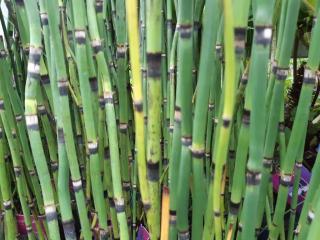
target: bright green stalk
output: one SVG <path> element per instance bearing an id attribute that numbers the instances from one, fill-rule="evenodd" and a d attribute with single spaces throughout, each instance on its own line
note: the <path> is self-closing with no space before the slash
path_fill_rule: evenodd
<path id="1" fill-rule="evenodd" d="M 9 185 L 8 176 L 5 165 L 4 154 L 4 134 L 2 126 L 2 123 L 0 123 L 0 175 L 0 179 L 1 185 L 0 183 L 1 194 L 4 207 L 5 206 L 7 206 L 9 202 L 11 202 L 11 196 Z M 14 217 L 12 208 L 4 208 L 4 217 L 7 231 L 7 239 L 13 239 L 16 237 L 17 231 Z"/>
<path id="2" fill-rule="evenodd" d="M 32 185 L 32 191 L 35 196 L 40 214 L 44 214 L 43 202 L 39 180 L 35 173 L 35 169 L 30 148 L 27 134 L 25 120 L 24 122 L 22 116 L 23 112 L 23 108 L 22 103 L 19 98 L 18 94 L 13 87 L 10 81 L 10 77 L 6 69 L 8 65 L 7 61 L 3 59 L 0 64 L 2 69 L 1 71 L 2 73 L 4 84 L 2 85 L 6 86 L 6 90 L 5 95 L 7 91 L 7 93 L 10 100 L 15 117 L 18 133 L 20 140 L 23 153 L 23 159 L 30 176 Z"/>
<path id="3" fill-rule="evenodd" d="M 160 120 L 161 118 L 160 114 L 161 110 L 161 62 L 162 36 L 161 38 L 162 27 L 160 23 L 162 8 L 162 0 L 157 1 L 147 0 L 146 3 L 146 46 L 147 68 L 147 86 L 148 91 L 147 108 L 148 109 L 147 114 L 148 118 L 147 127 L 147 163 L 150 201 L 151 205 L 152 222 L 153 224 L 150 230 L 152 240 L 160 237 L 160 207 L 159 164 L 161 157 L 161 148 L 160 144 L 161 134 L 161 124 Z"/>
<path id="4" fill-rule="evenodd" d="M 181 114 L 181 152 L 178 176 L 177 199 L 177 227 L 179 234 L 179 238 L 189 238 L 189 225 L 188 221 L 189 203 L 189 180 L 191 172 L 191 152 L 189 148 L 192 143 L 192 101 L 193 85 L 192 80 L 193 58 L 193 7 L 193 0 L 179 1 L 179 9 L 178 20 L 179 28 L 178 32 L 177 63 L 177 87 L 181 94 L 176 97 L 180 99 L 181 106 L 180 110 Z"/>
<path id="5" fill-rule="evenodd" d="M 205 155 L 205 140 L 207 121 L 206 121 L 208 114 L 208 109 L 202 106 L 208 106 L 209 96 L 209 92 L 213 79 L 207 78 L 215 73 L 215 68 L 210 65 L 215 58 L 215 45 L 220 19 L 221 9 L 220 2 L 215 0 L 206 0 L 205 7 L 203 26 L 201 49 L 199 68 L 196 100 L 193 123 L 192 154 L 193 159 L 192 163 L 193 175 L 193 189 L 197 189 L 193 193 L 192 229 L 192 239 L 202 239 L 204 207 L 205 196 L 205 180 L 203 163 Z"/>
<path id="6" fill-rule="evenodd" d="M 272 37 L 272 31 L 270 17 L 270 13 L 272 16 L 274 0 L 271 2 L 267 0 L 257 2 L 257 8 L 255 14 L 255 28 L 249 74 L 249 81 L 252 86 L 252 106 L 250 118 L 250 124 L 249 157 L 247 168 L 246 181 L 247 183 L 244 198 L 242 218 L 242 237 L 245 239 L 254 239 L 255 235 L 254 233 L 256 220 L 256 215 L 249 214 L 252 211 L 257 211 L 258 206 L 260 182 L 261 176 L 264 142 L 265 137 L 266 119 L 265 121 L 266 113 L 264 108 L 265 106 L 265 100 L 267 85 L 268 60 Z"/>
<path id="7" fill-rule="evenodd" d="M 96 61 L 97 61 L 97 67 L 101 81 L 103 85 L 104 99 L 105 103 L 107 124 L 110 147 L 112 178 L 114 196 L 115 208 L 116 208 L 120 231 L 120 239 L 128 239 L 129 235 L 127 221 L 125 210 L 125 206 L 122 189 L 120 181 L 119 154 L 117 138 L 117 135 L 115 127 L 116 123 L 115 116 L 110 77 L 103 51 L 102 51 L 95 10 L 93 1 L 89 1 L 87 8 L 88 12 L 88 18 L 90 35 L 92 40 L 92 44 L 94 48 Z M 81 88 L 81 82 L 80 85 Z"/>
<path id="8" fill-rule="evenodd" d="M 276 228 L 272 229 L 270 237 L 273 239 L 277 238 L 279 230 L 278 231 L 277 225 L 281 224 L 283 220 L 283 215 L 285 210 L 285 206 L 288 192 L 288 187 L 290 183 L 292 175 L 293 167 L 296 158 L 299 150 L 298 145 L 301 144 L 301 139 L 307 126 L 309 111 L 312 99 L 313 88 L 315 81 L 315 72 L 320 62 L 320 53 L 316 49 L 317 42 L 320 40 L 320 23 L 318 20 L 314 27 L 312 32 L 311 41 L 308 59 L 306 68 L 304 73 L 303 84 L 300 96 L 295 118 L 287 149 L 287 152 L 283 164 L 281 171 L 281 178 L 279 192 L 274 216 L 273 221 L 275 227 Z M 320 12 L 316 15 L 319 16 Z"/>
<path id="9" fill-rule="evenodd" d="M 119 103 L 119 146 L 121 150 L 120 152 L 121 174 L 123 189 L 125 190 L 124 194 L 126 205 L 127 215 L 130 216 L 130 206 L 128 209 L 129 193 L 129 188 L 125 186 L 130 186 L 130 175 L 128 159 L 128 151 L 127 151 L 129 142 L 127 141 L 128 135 L 128 92 L 127 88 L 128 84 L 127 61 L 127 45 L 126 20 L 124 4 L 125 6 L 125 0 L 116 0 L 116 17 L 117 19 L 115 23 L 117 50 L 117 88 Z"/>
<path id="10" fill-rule="evenodd" d="M 221 213 L 221 209 L 222 205 L 220 196 L 221 190 L 221 183 L 223 172 L 223 170 L 227 157 L 228 148 L 233 117 L 235 99 L 236 81 L 235 76 L 236 72 L 235 65 L 235 48 L 233 26 L 233 8 L 230 0 L 224 0 L 223 3 L 224 29 L 224 40 L 225 62 L 225 69 L 227 69 L 224 76 L 224 91 L 222 96 L 223 100 L 223 105 L 222 114 L 218 126 L 217 135 L 214 150 L 215 165 L 213 190 L 214 222 L 214 228 L 216 239 L 221 240 L 222 238 L 222 227 L 223 221 Z"/>
<path id="11" fill-rule="evenodd" d="M 179 162 L 181 151 L 181 115 L 179 110 L 180 108 L 180 97 L 176 97 L 181 95 L 180 94 L 177 88 L 177 91 L 175 94 L 176 70 L 175 66 L 176 62 L 176 52 L 178 37 L 178 32 L 176 28 L 174 35 L 173 42 L 170 55 L 169 81 L 170 89 L 170 124 L 169 128 L 170 132 L 170 141 L 172 146 L 169 153 L 169 180 L 170 200 L 169 202 L 170 206 L 169 235 L 169 239 L 177 239 L 176 218 L 177 198 L 178 172 L 174 169 L 178 169 L 180 162 Z"/>
<path id="12" fill-rule="evenodd" d="M 26 1 L 26 6 L 30 30 L 30 48 L 28 64 L 28 70 L 27 81 L 25 91 L 25 111 L 27 127 L 32 151 L 34 157 L 43 195 L 44 204 L 46 217 L 49 229 L 49 236 L 53 239 L 59 239 L 60 237 L 58 226 L 57 215 L 54 199 L 54 194 L 48 168 L 46 162 L 43 146 L 42 146 L 39 128 L 37 112 L 37 104 L 36 97 L 39 86 L 40 72 L 40 60 L 42 52 L 40 19 L 36 1 L 32 0 L 27 2 Z"/>
<path id="13" fill-rule="evenodd" d="M 68 83 L 65 63 L 64 58 L 64 53 L 59 31 L 59 24 L 57 12 L 58 12 L 58 4 L 54 1 L 47 1 L 47 8 L 51 9 L 48 13 L 48 19 L 44 21 L 49 25 L 51 36 L 50 46 L 55 52 L 54 58 L 55 64 L 51 61 L 56 70 L 56 78 L 51 79 L 51 88 L 56 96 L 59 91 L 59 99 L 61 106 L 55 113 L 63 124 L 63 128 L 58 128 L 58 138 L 60 133 L 61 143 L 63 140 L 62 136 L 64 136 L 67 155 L 69 163 L 72 181 L 75 194 L 82 232 L 85 239 L 91 239 L 91 233 L 87 213 L 84 209 L 86 209 L 85 200 L 83 192 L 81 179 L 75 146 L 74 135 L 72 129 L 71 116 L 70 112 L 69 99 L 67 92 Z M 65 221 L 65 228 L 72 227 L 71 221 Z M 58 121 L 58 127 L 61 126 Z"/>
<path id="14" fill-rule="evenodd" d="M 100 161 L 98 151 L 98 142 L 93 112 L 91 94 L 89 82 L 89 73 L 87 57 L 92 57 L 87 55 L 86 46 L 86 19 L 85 4 L 83 0 L 72 1 L 72 8 L 74 16 L 74 22 L 76 46 L 76 57 L 77 63 L 81 97 L 83 106 L 84 121 L 90 162 L 90 176 L 92 184 L 92 190 L 95 207 L 98 213 L 99 223 L 101 230 L 100 234 L 102 238 L 105 238 L 107 233 L 107 215 L 106 206 L 103 195 L 103 188 L 100 171 Z"/>
<path id="15" fill-rule="evenodd" d="M 142 202 L 147 213 L 147 221 L 150 229 L 154 228 L 153 227 L 153 223 L 150 215 L 150 205 L 149 186 L 147 180 L 147 174 L 145 150 L 144 129 L 143 108 L 144 108 L 143 101 L 142 85 L 140 57 L 139 44 L 138 22 L 137 1 L 126 1 L 126 7 L 128 30 L 130 57 L 131 63 L 133 95 L 134 112 L 135 130 L 136 158 L 138 171 L 140 189 Z"/>

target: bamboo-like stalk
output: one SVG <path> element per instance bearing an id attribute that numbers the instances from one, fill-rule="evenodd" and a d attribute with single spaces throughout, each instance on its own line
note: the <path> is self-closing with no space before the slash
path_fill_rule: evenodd
<path id="1" fill-rule="evenodd" d="M 320 62 L 320 55 L 314 50 L 316 42 L 319 41 L 320 33 L 320 24 L 318 20 L 313 29 L 311 39 L 310 49 L 307 63 L 307 67 L 304 74 L 303 83 L 296 114 L 293 126 L 288 145 L 286 154 L 281 171 L 281 184 L 279 190 L 279 196 L 277 200 L 273 222 L 275 226 L 282 222 L 282 217 L 284 213 L 286 200 L 288 191 L 288 186 L 291 180 L 293 166 L 299 150 L 296 146 L 299 144 L 304 134 L 304 130 L 307 126 L 309 109 L 311 105 L 313 88 L 315 81 L 315 72 Z M 270 238 L 276 238 L 278 232 L 276 227 L 271 231 Z"/>
<path id="2" fill-rule="evenodd" d="M 258 208 L 259 192 L 261 175 L 264 143 L 266 124 L 264 106 L 265 108 L 265 99 L 267 83 L 268 60 L 272 37 L 272 33 L 271 22 L 269 16 L 270 12 L 272 14 L 273 7 L 274 2 L 266 1 L 259 1 L 257 3 L 255 15 L 255 31 L 254 35 L 249 74 L 249 81 L 252 86 L 252 106 L 250 118 L 250 124 L 249 159 L 247 164 L 246 183 L 246 188 L 244 198 L 242 220 L 242 237 L 245 239 L 253 239 L 255 227 L 256 218 L 247 213 L 250 211 Z"/>
<path id="3" fill-rule="evenodd" d="M 144 138 L 145 135 L 143 110 L 145 106 L 143 104 L 143 93 L 142 82 L 140 58 L 139 44 L 138 23 L 137 1 L 130 1 L 126 0 L 126 11 L 128 20 L 128 28 L 129 46 L 131 65 L 132 77 L 133 99 L 134 109 L 135 131 L 136 156 L 138 171 L 140 190 L 142 201 L 144 208 L 147 213 L 147 219 L 149 227 L 153 229 L 153 224 L 157 224 L 153 220 L 151 214 L 150 206 L 149 185 L 147 179 L 147 170 L 145 150 L 145 146 L 146 146 Z"/>
<path id="4" fill-rule="evenodd" d="M 66 152 L 69 163 L 73 186 L 75 193 L 79 216 L 83 235 L 85 239 L 90 239 L 91 235 L 89 223 L 85 209 L 85 201 L 83 192 L 81 179 L 75 146 L 70 115 L 69 98 L 67 92 L 67 86 L 68 86 L 65 62 L 61 59 L 64 59 L 63 47 L 59 35 L 57 14 L 56 16 L 54 11 L 47 11 L 47 18 L 44 14 L 41 22 L 48 24 L 51 36 L 50 46 L 46 45 L 47 51 L 49 52 L 48 46 L 52 48 L 49 51 L 53 53 L 54 48 L 55 52 L 54 56 L 50 55 L 51 59 L 50 61 L 53 67 L 56 67 L 51 71 L 56 71 L 56 78 L 53 76 L 51 84 L 51 89 L 54 96 L 59 96 L 57 103 L 62 104 L 63 108 L 55 107 L 55 113 L 58 118 L 58 127 L 57 131 L 58 141 L 58 145 L 62 145 L 65 141 Z M 64 219 L 64 230 L 67 236 L 72 236 L 73 221 L 69 212 Z M 47 1 L 45 6 L 49 9 L 58 9 L 57 3 L 53 1 Z M 65 202 L 63 204 L 68 204 L 68 196 L 65 196 Z M 63 128 L 61 128 L 62 122 L 63 124 Z M 60 163 L 64 165 L 67 163 Z M 66 188 L 66 185 L 62 186 Z"/>
<path id="5" fill-rule="evenodd" d="M 221 182 L 223 173 L 223 169 L 226 161 L 228 146 L 233 118 L 234 105 L 235 101 L 234 95 L 236 82 L 235 75 L 235 62 L 233 22 L 233 8 L 230 0 L 225 0 L 223 3 L 224 25 L 224 40 L 225 62 L 225 68 L 229 70 L 225 72 L 224 91 L 222 95 L 223 103 L 222 115 L 218 124 L 217 135 L 217 141 L 215 142 L 214 153 L 215 162 L 213 194 L 214 226 L 215 237 L 219 240 L 222 239 L 222 224 L 221 207 L 222 207 L 220 195 L 221 191 Z"/>
<path id="6" fill-rule="evenodd" d="M 179 1 L 178 28 L 177 64 L 177 91 L 180 91 L 180 95 L 176 96 L 180 99 L 181 108 L 180 106 L 181 118 L 181 151 L 178 176 L 177 199 L 178 203 L 177 208 L 177 227 L 179 238 L 189 239 L 188 209 L 189 201 L 189 181 L 191 170 L 191 152 L 189 148 L 192 143 L 192 100 L 190 97 L 193 91 L 192 77 L 193 61 L 193 48 L 192 50 L 193 42 L 193 7 L 193 0 L 186 2 Z"/>
<path id="7" fill-rule="evenodd" d="M 120 232 L 120 239 L 128 239 L 128 228 L 125 209 L 125 204 L 121 185 L 120 181 L 119 154 L 117 140 L 117 135 L 114 128 L 116 124 L 115 120 L 115 116 L 112 93 L 111 90 L 111 83 L 108 68 L 106 68 L 106 61 L 101 46 L 101 42 L 98 30 L 98 28 L 94 6 L 94 2 L 90 1 L 87 9 L 88 11 L 88 21 L 90 25 L 89 29 L 96 60 L 97 62 L 99 74 L 103 85 L 104 98 L 106 111 L 107 126 L 108 130 L 109 143 L 113 142 L 110 148 L 111 165 L 112 173 L 112 178 L 115 207 L 119 224 Z"/>
<path id="8" fill-rule="evenodd" d="M 37 106 L 36 95 L 39 87 L 40 71 L 40 60 L 42 52 L 41 33 L 40 19 L 39 14 L 35 14 L 33 12 L 39 13 L 38 10 L 36 1 L 27 1 L 26 6 L 30 30 L 30 48 L 28 64 L 28 70 L 27 81 L 25 91 L 25 111 L 27 127 L 32 151 L 35 161 L 37 171 L 39 175 L 39 178 L 43 195 L 45 212 L 49 230 L 49 234 L 51 238 L 56 239 L 60 238 L 58 227 L 57 214 L 54 199 L 54 193 L 50 178 L 48 167 L 47 168 L 44 152 L 41 141 L 37 112 Z"/>
<path id="9" fill-rule="evenodd" d="M 148 95 L 147 104 L 147 149 L 147 177 L 149 185 L 149 193 L 151 206 L 150 211 L 152 225 L 150 227 L 151 239 L 156 239 L 160 237 L 160 204 L 159 167 L 161 156 L 161 148 L 160 144 L 161 134 L 161 125 L 160 121 L 161 103 L 162 102 L 161 95 L 161 58 L 162 40 L 161 33 L 162 27 L 160 23 L 163 1 L 158 1 L 146 0 L 146 49 L 147 71 L 147 91 Z"/>
<path id="10" fill-rule="evenodd" d="M 81 0 L 72 2 L 72 9 L 74 17 L 75 38 L 76 44 L 76 57 L 77 63 L 81 97 L 82 99 L 84 119 L 85 129 L 87 140 L 87 148 L 89 153 L 90 165 L 90 177 L 91 179 L 94 203 L 98 213 L 99 222 L 101 230 L 100 234 L 103 239 L 106 238 L 107 232 L 107 227 L 106 206 L 103 195 L 103 186 L 100 176 L 100 162 L 98 152 L 98 141 L 94 121 L 91 95 L 89 81 L 89 74 L 86 45 L 87 34 L 85 26 L 87 18 L 86 19 L 85 5 L 84 1 Z"/>
<path id="11" fill-rule="evenodd" d="M 220 20 L 221 8 L 219 1 L 211 1 L 207 0 L 205 4 L 206 9 L 204 13 L 204 17 L 200 58 L 198 77 L 198 85 L 193 123 L 193 136 L 191 149 L 193 158 L 192 162 L 193 182 L 193 188 L 196 189 L 193 193 L 193 204 L 194 208 L 192 212 L 192 239 L 202 239 L 203 217 L 204 213 L 203 202 L 205 199 L 205 178 L 203 170 L 203 162 L 205 155 L 205 143 L 206 127 L 207 123 L 203 120 L 207 119 L 208 109 L 204 108 L 203 104 L 208 106 L 210 85 L 212 85 L 208 79 L 209 76 L 213 75 L 215 69 L 211 67 L 211 63 L 215 58 L 215 46 L 214 42 L 216 41 Z"/>
<path id="12" fill-rule="evenodd" d="M 2 121 L 0 127 L 0 176 L 1 186 L 0 184 L 1 191 L 1 195 L 4 207 L 9 202 L 11 202 L 11 194 L 9 186 L 9 180 L 5 164 L 4 155 L 4 140 L 5 136 L 2 125 Z M 6 228 L 7 229 L 6 234 L 8 239 L 12 239 L 16 238 L 17 230 L 13 213 L 13 209 L 11 208 L 4 208 L 4 216 Z"/>

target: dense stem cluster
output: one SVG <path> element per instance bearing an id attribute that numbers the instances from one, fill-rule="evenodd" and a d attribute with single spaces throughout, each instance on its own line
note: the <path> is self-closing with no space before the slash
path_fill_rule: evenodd
<path id="1" fill-rule="evenodd" d="M 1 204 L 0 239 L 16 239 L 23 235 L 18 216 L 23 215 L 26 238 L 31 239 L 73 240 L 78 239 L 117 239 L 126 240 L 139 238 L 142 224 L 148 230 L 151 240 L 264 239 L 315 239 L 319 236 L 320 202 L 320 153 L 314 160 L 310 182 L 303 206 L 299 208 L 301 196 L 299 187 L 305 154 L 306 142 L 313 114 L 318 109 L 317 94 L 313 92 L 318 78 L 320 59 L 320 0 L 54 0 L 6 0 L 1 4 L 0 21 L 3 35 L 0 39 L 0 198 Z M 293 79 L 300 79 L 298 96 L 287 96 L 287 84 L 294 73 Z M 307 57 L 297 74 L 298 49 L 301 44 L 305 45 Z M 279 187 L 277 191 L 271 179 L 278 175 Z"/>

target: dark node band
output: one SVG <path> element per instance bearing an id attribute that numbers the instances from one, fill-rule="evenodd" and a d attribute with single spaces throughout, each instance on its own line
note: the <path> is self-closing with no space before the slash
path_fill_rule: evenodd
<path id="1" fill-rule="evenodd" d="M 125 45 L 118 45 L 117 48 L 117 53 L 116 51 L 117 57 L 118 59 L 123 58 L 125 58 L 127 51 L 127 46 Z"/>
<path id="2" fill-rule="evenodd" d="M 248 75 L 246 74 L 244 74 L 241 79 L 241 83 L 244 85 L 246 85 L 248 82 Z"/>
<path id="3" fill-rule="evenodd" d="M 4 110 L 5 108 L 4 104 L 4 100 L 2 99 L 0 99 L 0 110 Z"/>
<path id="4" fill-rule="evenodd" d="M 272 27 L 268 26 L 255 26 L 255 42 L 257 45 L 261 45 L 265 47 L 270 45 L 272 41 Z"/>
<path id="5" fill-rule="evenodd" d="M 147 53 L 146 59 L 147 61 L 147 73 L 148 77 L 153 78 L 160 78 L 161 76 L 161 52 L 158 52 L 154 53 Z"/>
<path id="6" fill-rule="evenodd" d="M 104 159 L 107 160 L 111 157 L 110 156 L 109 147 L 105 147 L 104 150 Z"/>
<path id="7" fill-rule="evenodd" d="M 220 217 L 221 216 L 221 212 L 219 211 L 214 211 L 214 216 L 216 217 Z"/>
<path id="8" fill-rule="evenodd" d="M 102 13 L 103 11 L 103 1 L 97 0 L 95 6 L 96 13 Z"/>
<path id="9" fill-rule="evenodd" d="M 242 123 L 247 126 L 250 124 L 250 110 L 245 109 L 243 110 Z"/>
<path id="10" fill-rule="evenodd" d="M 11 200 L 7 200 L 9 201 L 3 201 L 3 207 L 5 211 L 7 211 L 11 209 L 12 207 L 12 205 Z"/>
<path id="11" fill-rule="evenodd" d="M 309 69 L 305 68 L 304 73 L 303 83 L 306 84 L 314 85 L 315 83 L 316 77 L 315 72 Z"/>
<path id="12" fill-rule="evenodd" d="M 252 185 L 250 186 L 258 185 L 260 183 L 261 179 L 261 173 L 259 172 L 252 171 L 248 169 L 246 175 L 246 179 L 247 185 Z"/>
<path id="13" fill-rule="evenodd" d="M 191 37 L 192 33 L 192 24 L 183 24 L 178 26 L 178 30 L 180 34 L 180 37 L 183 39 L 187 39 Z"/>
<path id="14" fill-rule="evenodd" d="M 276 70 L 276 79 L 282 81 L 283 81 L 287 78 L 288 72 L 288 70 L 290 69 L 286 68 L 277 67 Z"/>
<path id="15" fill-rule="evenodd" d="M 126 123 L 120 123 L 119 126 L 119 132 L 122 133 L 126 133 L 128 128 L 128 124 Z"/>
<path id="16" fill-rule="evenodd" d="M 177 217 L 176 216 L 176 212 L 171 210 L 170 211 L 169 220 L 169 224 L 172 225 L 176 225 Z"/>
<path id="17" fill-rule="evenodd" d="M 35 63 L 31 61 L 28 62 L 27 71 L 27 76 L 28 78 L 32 78 L 38 80 L 40 79 L 40 65 L 39 63 Z"/>
<path id="18" fill-rule="evenodd" d="M 20 177 L 22 172 L 22 170 L 20 166 L 15 166 L 14 168 L 14 172 L 16 176 L 16 177 Z"/>
<path id="19" fill-rule="evenodd" d="M 289 187 L 291 185 L 292 175 L 290 174 L 281 174 L 280 180 L 280 184 L 285 187 Z"/>
<path id="20" fill-rule="evenodd" d="M 151 209 L 151 204 L 149 203 L 143 203 L 143 208 L 145 212 L 146 212 Z"/>
<path id="21" fill-rule="evenodd" d="M 309 210 L 307 218 L 307 223 L 310 224 L 311 224 L 315 216 L 315 213 L 313 211 Z"/>
<path id="22" fill-rule="evenodd" d="M 15 118 L 17 122 L 18 122 L 22 121 L 23 117 L 23 115 L 16 115 Z"/>
<path id="23" fill-rule="evenodd" d="M 272 167 L 273 159 L 272 158 L 264 157 L 263 162 L 263 167 L 267 168 L 271 168 Z"/>
<path id="24" fill-rule="evenodd" d="M 38 131 L 39 129 L 38 118 L 36 114 L 34 115 L 27 115 L 25 116 L 26 120 L 27 127 L 29 130 Z"/>
<path id="25" fill-rule="evenodd" d="M 35 65 L 40 63 L 41 56 L 42 52 L 42 49 L 39 47 L 35 47 L 31 46 L 29 52 L 29 62 L 31 62 L 35 64 Z"/>
<path id="26" fill-rule="evenodd" d="M 38 105 L 38 113 L 43 116 L 44 115 L 48 114 L 47 113 L 46 109 L 44 105 Z"/>
<path id="27" fill-rule="evenodd" d="M 79 192 L 82 188 L 82 183 L 81 179 L 73 181 L 72 182 L 73 189 L 75 193 Z"/>
<path id="28" fill-rule="evenodd" d="M 58 83 L 58 88 L 60 96 L 66 96 L 68 93 L 68 81 L 65 79 L 61 79 L 63 80 L 59 80 Z"/>
<path id="29" fill-rule="evenodd" d="M 189 231 L 188 230 L 186 231 L 182 231 L 180 232 L 179 230 L 179 240 L 189 240 L 190 236 L 189 235 Z"/>
<path id="30" fill-rule="evenodd" d="M 95 54 L 99 53 L 102 49 L 102 44 L 101 40 L 93 40 L 91 43 L 94 54 Z"/>
<path id="31" fill-rule="evenodd" d="M 51 206 L 45 206 L 45 214 L 47 222 L 51 222 L 52 221 L 57 220 L 57 216 L 56 207 L 53 205 L 49 205 Z"/>
<path id="32" fill-rule="evenodd" d="M 98 82 L 96 77 L 90 77 L 89 80 L 90 85 L 92 93 L 93 92 L 97 92 L 98 90 Z"/>
<path id="33" fill-rule="evenodd" d="M 142 112 L 143 110 L 143 102 L 141 101 L 136 101 L 138 102 L 134 102 L 134 107 L 137 112 Z"/>
<path id="34" fill-rule="evenodd" d="M 233 150 L 229 150 L 229 157 L 230 159 L 234 159 L 235 157 L 235 151 Z"/>
<path id="35" fill-rule="evenodd" d="M 54 161 L 52 161 L 50 165 L 51 165 L 51 170 L 54 172 L 58 170 L 58 162 Z"/>
<path id="36" fill-rule="evenodd" d="M 246 28 L 238 27 L 234 29 L 235 39 L 235 53 L 238 55 L 242 55 L 244 53 L 245 47 L 246 32 Z"/>
<path id="37" fill-rule="evenodd" d="M 124 200 L 122 199 L 118 199 L 120 200 L 114 200 L 115 204 L 115 208 L 117 213 L 120 213 L 125 211 L 125 207 Z"/>
<path id="38" fill-rule="evenodd" d="M 114 100 L 113 102 L 113 94 L 111 92 L 107 92 L 105 93 L 104 94 L 104 99 L 106 104 L 113 104 Z"/>
<path id="39" fill-rule="evenodd" d="M 17 5 L 22 6 L 24 5 L 24 0 L 17 0 L 15 1 Z"/>
<path id="40" fill-rule="evenodd" d="M 48 24 L 48 14 L 45 12 L 44 12 L 40 14 L 41 22 L 43 26 L 47 26 Z"/>
<path id="41" fill-rule="evenodd" d="M 148 180 L 154 182 L 158 181 L 159 179 L 159 162 L 155 163 L 154 163 L 150 161 L 148 161 L 147 164 L 147 170 Z"/>
<path id="42" fill-rule="evenodd" d="M 75 229 L 74 222 L 73 220 L 68 220 L 70 221 L 64 221 L 62 222 L 64 234 L 65 234 L 66 239 L 76 239 Z"/>
<path id="43" fill-rule="evenodd" d="M 86 31 L 84 30 L 75 30 L 75 37 L 76 43 L 80 45 L 84 45 L 86 42 Z"/>
<path id="44" fill-rule="evenodd" d="M 28 171 L 30 176 L 32 177 L 36 175 L 35 169 L 34 171 L 33 169 Z"/>
<path id="45" fill-rule="evenodd" d="M 58 138 L 59 143 L 65 143 L 64 132 L 62 128 L 58 128 L 57 132 Z"/>
<path id="46" fill-rule="evenodd" d="M 229 119 L 222 119 L 223 123 L 222 124 L 224 128 L 228 128 L 230 124 L 231 120 Z"/>
<path id="47" fill-rule="evenodd" d="M 43 85 L 50 84 L 50 79 L 48 74 L 44 74 L 46 75 L 41 75 L 41 82 Z"/>
<path id="48" fill-rule="evenodd" d="M 191 151 L 192 157 L 200 159 L 203 159 L 205 155 L 205 150 L 203 149 L 198 149 L 196 150 L 191 148 Z"/>
<path id="49" fill-rule="evenodd" d="M 192 143 L 192 137 L 190 136 L 183 136 L 182 135 L 181 140 L 182 145 L 187 146 L 185 147 L 190 147 Z"/>
<path id="50" fill-rule="evenodd" d="M 98 153 L 98 143 L 96 142 L 88 141 L 88 145 L 87 148 L 88 146 L 89 155 L 92 155 Z"/>
<path id="51" fill-rule="evenodd" d="M 222 45 L 221 44 L 217 44 L 215 50 L 216 50 L 216 54 L 219 58 L 220 61 L 224 60 L 223 59 Z"/>
<path id="52" fill-rule="evenodd" d="M 114 208 L 115 207 L 115 203 L 112 197 L 110 197 L 108 198 L 110 207 Z"/>
<path id="53" fill-rule="evenodd" d="M 237 215 L 239 211 L 240 205 L 240 203 L 235 203 L 231 201 L 230 200 L 229 209 L 230 213 L 233 215 Z"/>

